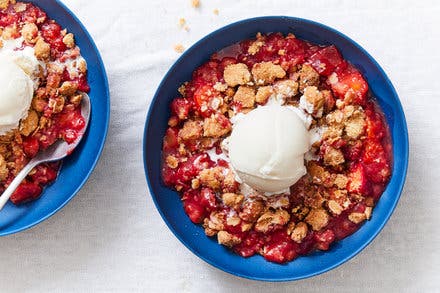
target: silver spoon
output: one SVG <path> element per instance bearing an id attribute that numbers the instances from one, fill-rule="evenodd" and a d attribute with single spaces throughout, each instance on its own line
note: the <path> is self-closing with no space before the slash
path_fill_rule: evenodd
<path id="1" fill-rule="evenodd" d="M 71 154 L 81 140 L 84 134 L 79 136 L 73 143 L 69 144 L 63 140 L 59 140 L 49 147 L 47 149 L 39 151 L 37 155 L 32 159 L 29 162 L 17 175 L 0 197 L 0 211 L 2 209 L 9 199 L 14 192 L 20 184 L 26 177 L 33 168 L 42 163 L 52 162 L 60 160 Z M 85 120 L 84 132 L 86 131 L 89 122 L 91 110 L 90 97 L 84 92 L 81 105 L 81 113 Z"/>

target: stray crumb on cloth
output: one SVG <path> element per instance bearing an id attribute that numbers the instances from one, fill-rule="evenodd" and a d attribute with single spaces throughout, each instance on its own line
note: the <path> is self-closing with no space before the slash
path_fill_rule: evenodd
<path id="1" fill-rule="evenodd" d="M 193 8 L 197 8 L 200 7 L 200 0 L 191 0 L 191 4 Z"/>
<path id="2" fill-rule="evenodd" d="M 176 51 L 178 53 L 183 53 L 185 49 L 185 47 L 181 44 L 177 44 L 175 45 L 174 46 L 174 51 Z"/>
<path id="3" fill-rule="evenodd" d="M 179 22 L 177 23 L 179 23 L 179 27 L 184 28 L 186 23 L 186 22 L 185 18 L 179 18 Z"/>
<path id="4" fill-rule="evenodd" d="M 188 32 L 190 29 L 188 25 L 186 25 L 186 19 L 184 18 L 179 18 L 179 20 L 178 24 L 181 29 L 183 29 Z"/>
<path id="5" fill-rule="evenodd" d="M 218 10 L 217 8 L 213 10 L 213 12 L 215 15 L 219 15 L 219 8 Z"/>

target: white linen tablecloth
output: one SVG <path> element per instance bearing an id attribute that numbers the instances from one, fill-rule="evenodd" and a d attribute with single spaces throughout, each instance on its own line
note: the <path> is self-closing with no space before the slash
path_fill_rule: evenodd
<path id="1" fill-rule="evenodd" d="M 440 106 L 440 83 L 438 78 L 440 67 L 440 1 L 374 1 L 326 0 L 312 1 L 282 0 L 263 1 L 249 0 L 201 0 L 202 6 L 199 10 L 191 9 L 190 0 L 170 1 L 153 0 L 148 1 L 64 0 L 88 29 L 102 54 L 108 73 L 112 102 L 109 134 L 103 155 L 95 171 L 81 192 L 59 213 L 32 229 L 0 239 L 0 292 L 264 292 L 440 292 L 440 228 Z M 211 31 L 236 20 L 261 15 L 289 15 L 312 19 L 334 27 L 360 43 L 383 66 L 399 93 L 407 118 L 410 137 L 410 165 L 406 185 L 400 202 L 393 216 L 381 234 L 359 255 L 339 268 L 311 279 L 285 283 L 264 283 L 237 278 L 210 266 L 191 253 L 170 232 L 157 212 L 149 195 L 142 163 L 142 136 L 147 109 L 160 80 L 179 55 L 173 51 L 173 44 L 182 43 L 187 47 Z M 178 27 L 179 17 L 185 17 L 191 30 L 186 32 Z M 214 8 L 219 8 L 219 16 L 213 13 Z"/>

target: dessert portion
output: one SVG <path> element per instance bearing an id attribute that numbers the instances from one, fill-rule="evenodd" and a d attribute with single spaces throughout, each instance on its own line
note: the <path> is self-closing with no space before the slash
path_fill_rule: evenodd
<path id="1" fill-rule="evenodd" d="M 261 106 L 240 117 L 234 126 L 228 142 L 228 154 L 233 168 L 242 182 L 267 195 L 283 193 L 306 173 L 304 162 L 304 155 L 310 148 L 310 138 L 304 123 L 292 107 L 283 106 L 277 103 L 271 103 L 271 105 Z"/>
<path id="2" fill-rule="evenodd" d="M 392 146 L 389 132 L 382 113 L 368 89 L 368 84 L 358 69 L 343 58 L 335 46 L 320 46 L 298 39 L 292 34 L 273 33 L 268 35 L 257 34 L 256 39 L 246 40 L 216 53 L 205 63 L 194 71 L 192 80 L 183 84 L 179 89 L 180 95 L 171 102 L 171 114 L 163 142 L 163 162 L 162 175 L 164 184 L 178 191 L 185 211 L 192 222 L 202 225 L 207 236 L 216 237 L 217 241 L 243 257 L 259 254 L 271 262 L 283 263 L 317 250 L 327 251 L 333 243 L 353 233 L 372 217 L 374 206 L 381 196 L 391 176 Z"/>
<path id="3" fill-rule="evenodd" d="M 89 92 L 87 80 L 87 65 L 75 43 L 74 36 L 61 27 L 44 12 L 33 4 L 7 0 L 0 2 L 0 159 L 0 194 L 5 190 L 16 175 L 41 149 L 45 149 L 60 139 L 70 143 L 75 141 L 84 131 L 85 122 L 80 110 L 82 92 Z M 17 204 L 38 198 L 45 186 L 56 179 L 60 163 L 38 165 L 22 183 L 11 197 L 11 201 Z"/>
<path id="4" fill-rule="evenodd" d="M 0 135 L 3 135 L 9 131 L 18 127 L 20 120 L 26 118 L 32 101 L 34 90 L 34 85 L 32 80 L 13 60 L 4 57 L 0 57 L 0 88 L 2 89 L 0 92 Z"/>

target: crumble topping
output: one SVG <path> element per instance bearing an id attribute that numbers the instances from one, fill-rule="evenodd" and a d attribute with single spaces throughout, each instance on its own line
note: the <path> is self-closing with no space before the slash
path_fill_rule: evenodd
<path id="1" fill-rule="evenodd" d="M 238 85 L 244 85 L 251 81 L 251 75 L 246 65 L 242 63 L 237 63 L 239 64 L 233 64 L 226 66 L 226 67 L 223 74 L 224 75 L 224 79 L 228 86 L 233 87 L 237 86 Z"/>
<path id="2" fill-rule="evenodd" d="M 0 154 L 0 181 L 2 181 L 6 179 L 9 173 L 9 169 L 7 168 L 7 164 L 2 154 Z"/>
<path id="3" fill-rule="evenodd" d="M 79 47 L 76 45 L 74 35 L 66 30 L 61 28 L 59 24 L 47 17 L 46 13 L 33 4 L 8 0 L 0 0 L 0 8 L 2 16 L 2 21 L 0 25 L 0 53 L 13 54 L 16 62 L 34 82 L 34 95 L 27 116 L 21 120 L 17 128 L 12 130 L 5 134 L 0 135 L 0 193 L 4 191 L 7 186 L 21 170 L 29 160 L 37 155 L 40 150 L 48 147 L 60 138 L 69 143 L 74 142 L 81 133 L 84 120 L 79 109 L 84 92 L 88 92 L 90 88 L 87 82 L 87 63 L 81 56 Z M 55 180 L 60 166 L 59 162 L 38 165 L 26 178 L 11 196 L 11 200 L 15 205 L 38 198 L 46 185 Z"/>
<path id="4" fill-rule="evenodd" d="M 230 193 L 225 193 L 222 195 L 222 199 L 224 203 L 224 204 L 237 210 L 243 202 L 244 200 L 244 196 L 240 194 Z"/>
<path id="5" fill-rule="evenodd" d="M 229 247 L 232 247 L 240 243 L 241 243 L 241 239 L 238 237 L 225 231 L 219 231 L 217 235 L 219 245 L 220 244 L 222 244 Z"/>
<path id="6" fill-rule="evenodd" d="M 294 225 L 294 227 L 291 233 L 291 239 L 296 242 L 299 243 L 301 243 L 303 239 L 307 236 L 308 231 L 308 227 L 306 223 L 302 222 L 297 223 L 299 224 Z"/>
<path id="7" fill-rule="evenodd" d="M 269 210 L 259 217 L 255 225 L 255 231 L 265 233 L 272 229 L 277 225 L 283 225 L 287 224 L 290 219 L 290 214 L 286 211 L 283 209 L 278 209 L 274 211 L 273 210 Z"/>
<path id="8" fill-rule="evenodd" d="M 203 135 L 206 137 L 213 137 L 217 138 L 225 135 L 230 132 L 232 128 L 230 123 L 225 122 L 228 121 L 224 115 L 220 114 L 217 114 L 205 119 L 203 125 Z"/>
<path id="9" fill-rule="evenodd" d="M 263 87 L 259 87 L 256 94 L 255 101 L 259 104 L 263 104 L 267 103 L 267 102 L 270 97 L 274 92 L 273 87 L 271 86 L 261 86 Z"/>
<path id="10" fill-rule="evenodd" d="M 254 106 L 256 97 L 255 92 L 255 91 L 252 87 L 246 86 L 240 86 L 236 92 L 233 97 L 233 100 L 241 105 L 242 107 L 247 108 L 251 108 Z"/>
<path id="11" fill-rule="evenodd" d="M 282 67 L 271 62 L 262 62 L 254 65 L 252 69 L 252 74 L 255 81 L 257 85 L 264 85 L 272 83 L 277 79 L 284 78 L 286 75 L 286 73 Z"/>
<path id="12" fill-rule="evenodd" d="M 34 48 L 35 52 L 35 56 L 40 60 L 45 60 L 49 58 L 50 54 L 50 45 L 43 40 L 44 39 L 39 38 L 36 43 Z"/>
<path id="13" fill-rule="evenodd" d="M 312 86 L 316 88 L 319 84 L 319 75 L 313 68 L 313 67 L 307 64 L 304 64 L 301 68 L 299 72 L 299 89 L 302 94 L 306 88 L 310 86 Z"/>
<path id="14" fill-rule="evenodd" d="M 274 83 L 273 90 L 279 99 L 285 100 L 289 98 L 291 98 L 297 95 L 298 93 L 298 84 L 296 81 L 289 79 L 285 79 L 287 80 L 281 80 Z"/>
<path id="15" fill-rule="evenodd" d="M 306 222 L 311 226 L 313 230 L 318 231 L 320 230 L 328 224 L 329 217 L 327 212 L 323 209 L 321 208 L 311 209 L 310 211 L 305 219 Z"/>
<path id="16" fill-rule="evenodd" d="M 179 132 L 179 138 L 183 141 L 194 140 L 201 137 L 203 129 L 201 124 L 199 121 L 189 120 L 184 123 L 184 124 L 182 128 Z"/>
<path id="17" fill-rule="evenodd" d="M 184 204 L 198 204 L 199 214 L 193 214 L 185 209 L 193 223 L 201 223 L 207 236 L 217 236 L 219 243 L 229 247 L 235 252 L 245 257 L 258 253 L 271 261 L 282 262 L 289 261 L 297 256 L 296 252 L 302 243 L 312 243 L 309 250 L 299 253 L 305 254 L 315 249 L 327 250 L 332 242 L 350 235 L 365 221 L 370 219 L 373 207 L 383 191 L 390 176 L 390 156 L 386 151 L 386 126 L 380 113 L 366 92 L 359 92 L 367 87 L 363 84 L 351 86 L 350 82 L 366 82 L 360 79 L 358 71 L 348 63 L 346 72 L 334 64 L 325 63 L 328 58 L 336 62 L 342 58 L 334 46 L 320 47 L 308 44 L 312 51 L 309 57 L 299 56 L 287 46 L 277 47 L 280 43 L 299 42 L 292 33 L 285 37 L 279 34 L 265 35 L 258 34 L 254 40 L 241 43 L 235 57 L 215 55 L 195 72 L 193 79 L 179 88 L 180 97 L 173 100 L 172 115 L 169 120 L 170 127 L 164 140 L 164 162 L 163 177 L 166 184 L 180 190 Z M 307 174 L 283 193 L 269 196 L 252 188 L 240 180 L 230 164 L 228 154 L 228 137 L 234 125 L 246 113 L 267 103 L 279 103 L 294 110 L 303 121 L 310 134 L 311 150 L 305 156 Z M 287 253 L 273 254 L 274 245 L 294 247 Z M 379 129 L 384 135 L 377 139 L 373 129 Z M 167 148 L 171 143 L 173 151 L 167 155 Z M 322 54 L 334 54 L 329 57 Z"/>
<path id="18" fill-rule="evenodd" d="M 322 116 L 324 103 L 325 102 L 323 94 L 320 92 L 316 86 L 307 86 L 307 87 L 303 89 L 303 95 L 300 99 L 300 104 L 308 113 L 313 115 L 314 117 L 319 118 Z"/>

